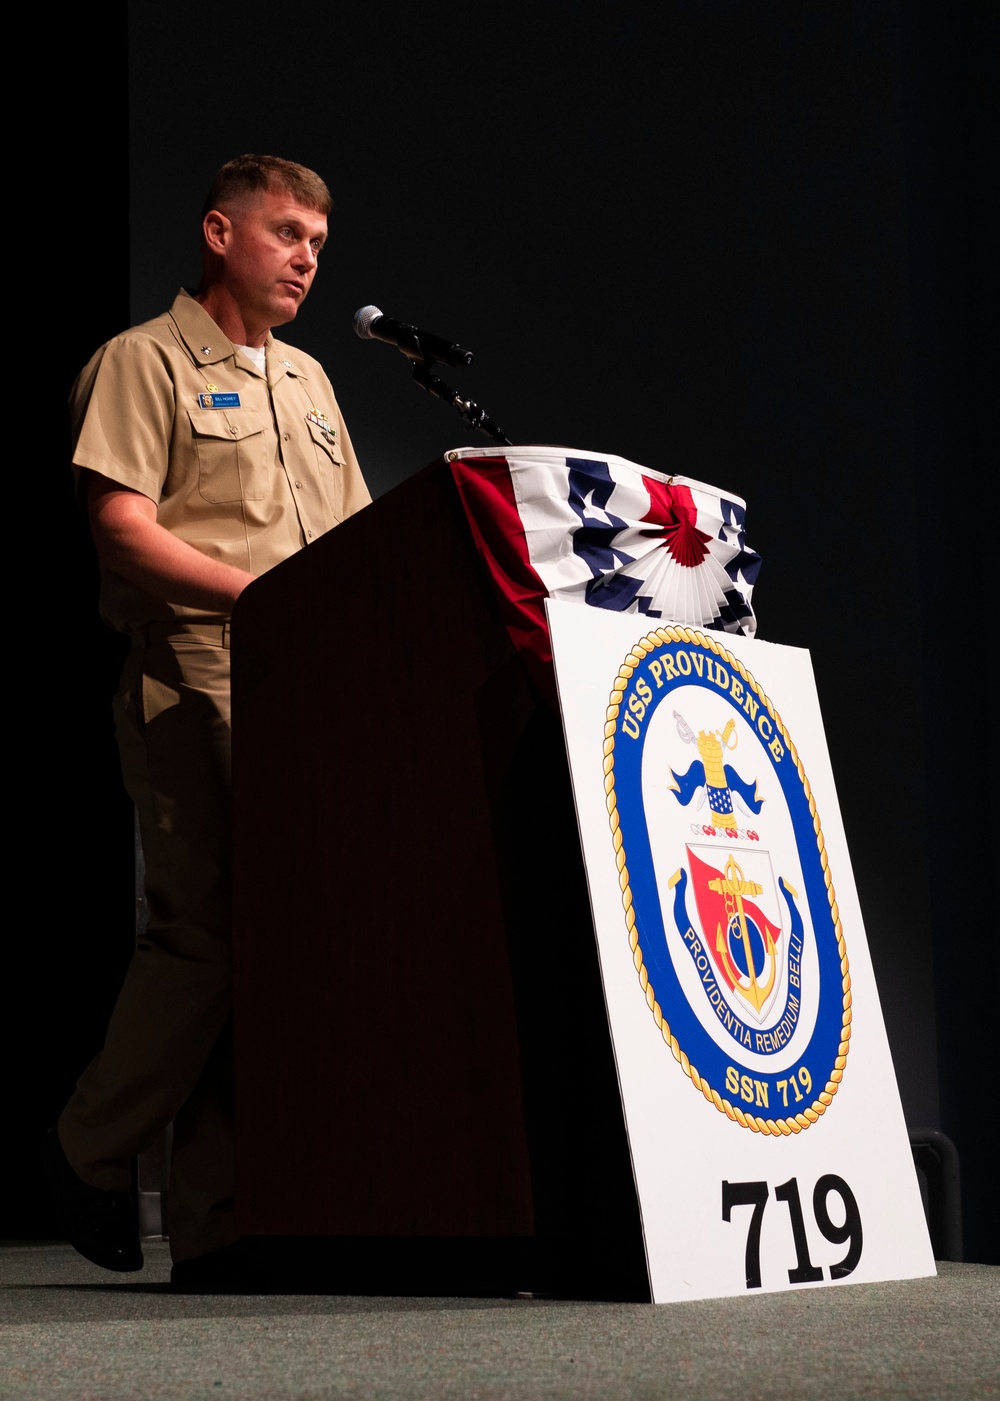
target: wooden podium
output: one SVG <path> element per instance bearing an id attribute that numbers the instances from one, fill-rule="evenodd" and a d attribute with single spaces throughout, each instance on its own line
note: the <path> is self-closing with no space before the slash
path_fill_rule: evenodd
<path id="1" fill-rule="evenodd" d="M 235 1023 L 238 1226 L 290 1287 L 357 1293 L 549 1293 L 576 1298 L 650 1298 L 641 1229 L 559 720 L 531 689 L 498 614 L 447 465 L 436 463 L 253 584 L 236 607 L 233 642 Z"/>

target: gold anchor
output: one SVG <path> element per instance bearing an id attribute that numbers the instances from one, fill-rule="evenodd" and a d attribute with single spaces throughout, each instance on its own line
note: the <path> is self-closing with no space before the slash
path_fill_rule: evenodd
<path id="1" fill-rule="evenodd" d="M 740 981 L 741 975 L 731 958 L 721 924 L 717 926 L 716 947 L 736 992 L 753 1005 L 758 1013 L 772 992 L 776 975 L 775 943 L 768 925 L 764 925 L 765 950 L 770 960 L 770 976 L 764 986 L 758 983 L 745 910 L 742 897 L 759 895 L 765 889 L 760 883 L 746 880 L 742 869 L 730 854 L 725 869 L 725 877 L 708 881 L 709 890 L 725 895 L 729 929 L 738 921 L 751 986 L 745 987 Z"/>

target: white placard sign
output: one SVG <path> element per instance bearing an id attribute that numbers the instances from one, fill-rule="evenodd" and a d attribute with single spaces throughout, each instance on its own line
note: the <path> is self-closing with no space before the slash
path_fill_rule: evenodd
<path id="1" fill-rule="evenodd" d="M 934 1274 L 934 1266 L 835 792 L 809 656 L 804 650 L 551 601 L 547 608 L 572 781 L 642 1221 L 653 1300 L 659 1302 Z"/>

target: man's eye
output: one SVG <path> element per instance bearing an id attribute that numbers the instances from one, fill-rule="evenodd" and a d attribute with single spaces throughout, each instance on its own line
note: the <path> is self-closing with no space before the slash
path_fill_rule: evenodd
<path id="1" fill-rule="evenodd" d="M 324 245 L 323 241 L 319 239 L 315 239 L 311 241 L 311 245 L 314 251 L 318 254 L 323 249 Z"/>

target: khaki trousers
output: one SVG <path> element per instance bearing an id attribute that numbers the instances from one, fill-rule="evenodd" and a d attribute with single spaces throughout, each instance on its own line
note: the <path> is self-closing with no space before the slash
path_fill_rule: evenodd
<path id="1" fill-rule="evenodd" d="M 228 626 L 190 624 L 179 630 L 153 625 L 133 644 L 115 703 L 115 717 L 125 785 L 137 808 L 145 863 L 148 928 L 138 943 L 110 1021 L 104 1047 L 83 1074 L 57 1126 L 66 1156 L 84 1182 L 112 1191 L 129 1188 L 130 1157 L 148 1148 L 167 1123 L 174 1120 L 169 1206 L 170 1250 L 175 1261 L 193 1258 L 234 1241 L 233 1198 L 230 857 L 231 728 Z"/>

